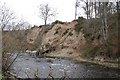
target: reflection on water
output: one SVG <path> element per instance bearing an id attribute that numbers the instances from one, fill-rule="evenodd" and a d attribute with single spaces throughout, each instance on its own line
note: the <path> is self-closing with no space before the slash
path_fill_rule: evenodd
<path id="1" fill-rule="evenodd" d="M 116 70 L 109 69 L 102 66 L 89 63 L 82 63 L 84 62 L 78 63 L 74 61 L 68 60 L 70 59 L 54 58 L 44 58 L 32 57 L 29 55 L 25 54 L 21 54 L 17 59 L 12 66 L 11 65 L 10 71 L 19 76 L 23 78 L 35 78 L 35 76 L 39 77 L 40 78 L 47 78 L 51 76 L 55 78 L 60 78 L 64 77 L 71 78 L 101 78 L 116 77 L 120 77 L 120 76 L 117 72 Z"/>

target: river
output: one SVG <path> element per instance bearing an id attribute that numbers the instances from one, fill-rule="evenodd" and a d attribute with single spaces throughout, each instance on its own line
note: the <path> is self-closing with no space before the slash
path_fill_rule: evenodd
<path id="1" fill-rule="evenodd" d="M 67 58 L 47 57 L 41 57 L 31 56 L 28 54 L 20 54 L 16 60 L 15 60 L 14 64 L 10 67 L 10 71 L 18 76 L 20 76 L 22 78 L 35 78 L 36 76 L 40 78 L 47 78 L 51 77 L 56 78 L 64 78 L 62 77 L 69 78 L 116 78 L 120 77 L 120 72 L 119 74 L 117 69 L 108 68 L 97 64 L 96 64 L 85 62 L 79 62 L 71 60 Z"/>

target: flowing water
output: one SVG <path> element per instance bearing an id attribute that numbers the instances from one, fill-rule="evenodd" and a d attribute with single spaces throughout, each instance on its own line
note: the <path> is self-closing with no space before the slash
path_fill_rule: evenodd
<path id="1" fill-rule="evenodd" d="M 73 61 L 69 59 L 65 58 L 57 58 L 53 57 L 55 58 L 49 57 L 39 57 L 31 56 L 27 54 L 20 54 L 12 66 L 11 65 L 10 71 L 15 74 L 21 77 L 22 78 L 35 78 L 36 76 L 40 78 L 50 78 L 48 77 L 61 78 L 65 77 L 68 78 L 116 78 L 120 77 L 120 73 L 115 69 L 107 68 L 106 67 L 95 64 L 82 62 Z"/>

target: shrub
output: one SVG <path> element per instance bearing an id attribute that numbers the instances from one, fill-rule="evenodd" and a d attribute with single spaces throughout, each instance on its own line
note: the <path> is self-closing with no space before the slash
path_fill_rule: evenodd
<path id="1" fill-rule="evenodd" d="M 89 44 L 84 47 L 84 52 L 85 50 L 84 54 L 80 55 L 84 58 L 86 58 L 91 60 L 94 59 L 95 55 L 96 55 L 99 48 L 98 47 L 94 47 L 90 45 L 92 44 Z"/>
<path id="2" fill-rule="evenodd" d="M 86 19 L 82 17 L 78 17 L 78 21 L 84 20 Z"/>
<path id="3" fill-rule="evenodd" d="M 28 44 L 27 45 L 26 36 L 25 34 L 27 33 L 25 31 L 21 30 L 17 31 L 11 31 L 3 32 L 3 38 L 2 36 L 3 46 L 3 52 L 14 52 L 25 51 L 26 48 Z"/>
<path id="4" fill-rule="evenodd" d="M 32 46 L 32 50 L 36 50 L 39 46 L 41 43 L 41 38 L 42 40 L 41 36 L 38 35 L 34 42 L 34 44 Z"/>
<path id="5" fill-rule="evenodd" d="M 88 33 L 83 36 L 87 39 L 85 40 L 92 40 L 90 41 L 94 40 L 94 35 L 90 33 Z"/>
<path id="6" fill-rule="evenodd" d="M 65 32 L 61 35 L 63 36 L 67 34 L 69 29 L 65 30 Z"/>
<path id="7" fill-rule="evenodd" d="M 54 25 L 60 23 L 58 24 L 62 24 L 66 23 L 58 20 L 56 20 L 56 21 L 52 23 L 52 26 L 54 26 Z"/>
<path id="8" fill-rule="evenodd" d="M 81 24 L 79 23 L 75 25 L 75 31 L 77 32 L 81 32 L 79 31 L 83 28 Z"/>
<path id="9" fill-rule="evenodd" d="M 57 23 L 61 24 L 64 24 L 64 22 L 57 20 L 51 24 L 55 25 L 53 24 L 59 24 Z"/>
<path id="10" fill-rule="evenodd" d="M 57 30 L 54 34 L 54 35 L 57 34 L 58 34 L 58 32 Z"/>
<path id="11" fill-rule="evenodd" d="M 96 47 L 92 47 L 94 48 L 91 48 L 88 54 L 89 57 L 95 57 L 96 52 L 97 54 L 98 48 Z"/>
<path id="12" fill-rule="evenodd" d="M 76 32 L 80 32 L 80 31 L 84 26 L 85 24 L 84 23 L 85 19 L 83 17 L 79 17 L 78 20 L 78 22 L 75 26 L 75 30 Z"/>
<path id="13" fill-rule="evenodd" d="M 44 33 L 47 33 L 48 31 L 49 30 L 45 30 Z"/>
<path id="14" fill-rule="evenodd" d="M 59 27 L 55 30 L 57 30 L 61 29 L 61 27 Z"/>
<path id="15" fill-rule="evenodd" d="M 102 36 L 99 34 L 97 34 L 96 36 L 96 40 L 97 38 L 99 40 Z"/>
<path id="16" fill-rule="evenodd" d="M 71 32 L 69 32 L 69 35 L 72 36 L 74 34 Z"/>
<path id="17" fill-rule="evenodd" d="M 45 45 L 46 48 L 50 48 L 52 46 L 48 43 L 46 44 Z"/>
<path id="18" fill-rule="evenodd" d="M 56 33 L 55 31 L 54 35 L 57 34 L 58 34 L 58 30 L 62 28 L 61 27 L 57 27 L 59 28 L 56 28 Z"/>
<path id="19" fill-rule="evenodd" d="M 73 52 L 68 52 L 68 54 L 73 54 Z"/>

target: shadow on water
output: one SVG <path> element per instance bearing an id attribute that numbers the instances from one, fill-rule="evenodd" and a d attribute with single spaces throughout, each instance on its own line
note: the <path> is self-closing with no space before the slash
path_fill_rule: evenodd
<path id="1" fill-rule="evenodd" d="M 37 77 L 42 78 L 48 78 L 52 77 L 57 78 L 64 78 L 62 77 L 71 78 L 118 78 L 120 77 L 120 73 L 118 73 L 118 69 L 108 68 L 107 67 L 96 64 L 85 62 L 80 62 L 74 61 L 68 58 L 60 57 L 41 56 L 39 57 L 31 56 L 27 54 L 21 54 L 16 60 L 12 66 L 11 65 L 10 71 L 18 76 L 20 76 L 22 78 L 33 78 Z"/>

